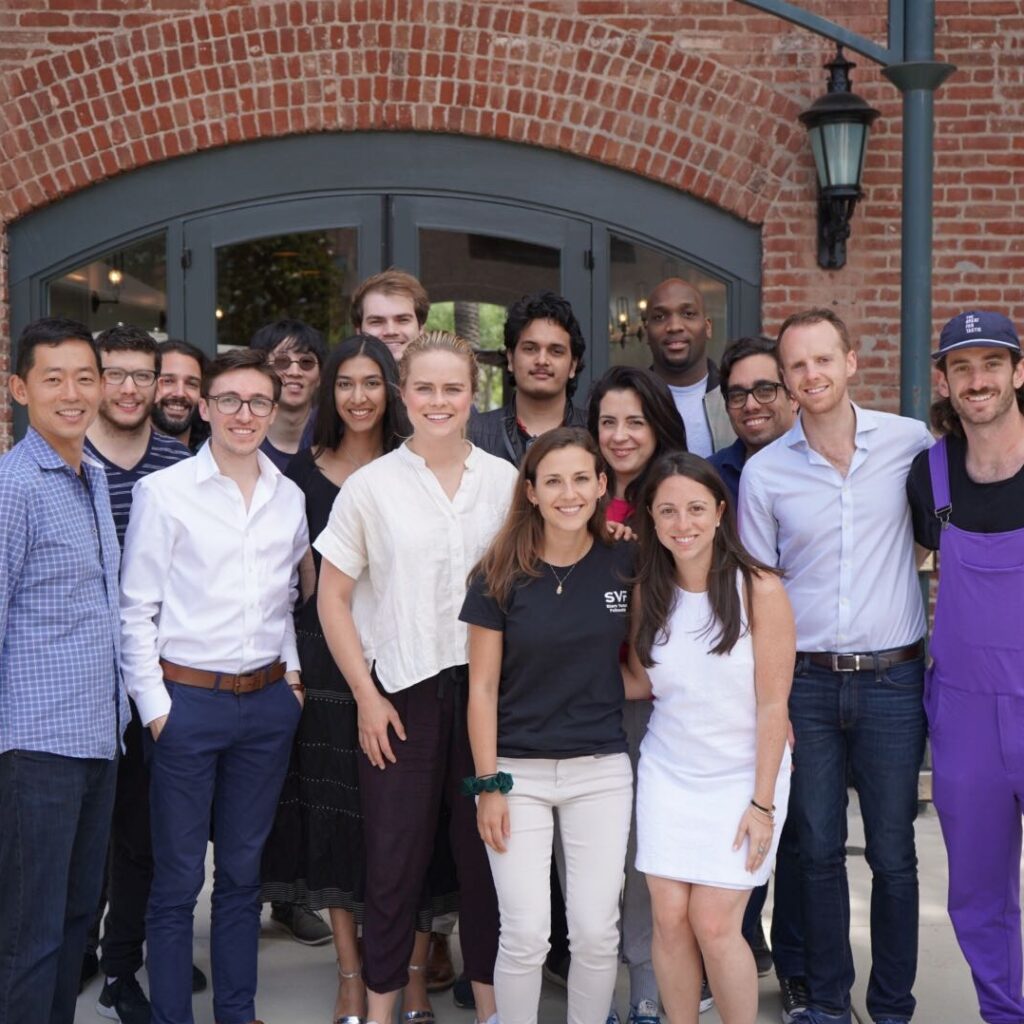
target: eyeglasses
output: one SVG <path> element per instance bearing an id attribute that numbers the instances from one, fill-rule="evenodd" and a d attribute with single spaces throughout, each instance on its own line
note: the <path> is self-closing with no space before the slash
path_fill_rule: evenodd
<path id="1" fill-rule="evenodd" d="M 306 353 L 295 356 L 282 353 L 275 356 L 271 361 L 272 367 L 279 373 L 286 373 L 296 363 L 303 372 L 311 372 L 319 366 L 318 360 L 312 354 Z"/>
<path id="2" fill-rule="evenodd" d="M 152 386 L 158 377 L 154 370 L 141 370 L 129 371 L 116 367 L 110 367 L 102 369 L 102 376 L 105 383 L 115 386 L 121 386 L 129 376 L 138 388 L 146 388 Z"/>
<path id="3" fill-rule="evenodd" d="M 729 407 L 738 409 L 745 405 L 748 396 L 752 395 L 758 403 L 763 405 L 772 403 L 776 398 L 780 390 L 784 390 L 784 385 L 780 383 L 760 381 L 751 388 L 745 388 L 737 387 L 728 389 L 726 393 L 726 402 Z"/>
<path id="4" fill-rule="evenodd" d="M 208 395 L 208 400 L 213 402 L 221 413 L 227 415 L 232 415 L 240 411 L 242 405 L 247 406 L 252 415 L 258 417 L 266 417 L 272 412 L 276 403 L 271 399 L 265 396 L 255 396 L 247 400 L 242 399 L 234 393 L 226 393 L 219 395 Z"/>

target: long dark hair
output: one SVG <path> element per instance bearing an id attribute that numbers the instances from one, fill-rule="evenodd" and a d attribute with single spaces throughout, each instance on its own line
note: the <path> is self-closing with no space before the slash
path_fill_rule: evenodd
<path id="1" fill-rule="evenodd" d="M 588 402 L 588 430 L 597 441 L 601 400 L 611 391 L 632 391 L 638 396 L 644 417 L 653 431 L 655 439 L 655 450 L 649 462 L 626 488 L 624 499 L 634 508 L 638 507 L 651 465 L 663 454 L 674 451 L 683 452 L 687 450 L 685 427 L 667 384 L 648 370 L 628 366 L 616 366 L 609 369 L 592 387 Z M 614 471 L 608 466 L 609 493 L 615 493 Z"/>
<path id="2" fill-rule="evenodd" d="M 729 493 L 716 470 L 704 459 L 689 453 L 669 453 L 655 461 L 650 468 L 642 498 L 643 514 L 637 517 L 640 546 L 639 568 L 634 582 L 640 587 L 640 606 L 637 616 L 635 648 L 641 664 L 649 668 L 654 662 L 654 648 L 666 643 L 669 633 L 669 619 L 677 600 L 675 563 L 671 553 L 658 541 L 651 512 L 657 490 L 664 481 L 674 476 L 681 476 L 699 483 L 710 491 L 718 508 L 724 504 L 724 511 L 714 537 L 707 589 L 713 617 L 707 631 L 718 629 L 710 653 L 727 655 L 749 627 L 744 625 L 743 607 L 736 583 L 737 570 L 742 576 L 749 622 L 753 616 L 751 595 L 752 579 L 755 574 L 768 573 L 779 575 L 778 571 L 755 560 L 746 551 L 739 540 Z"/>
<path id="3" fill-rule="evenodd" d="M 583 428 L 561 427 L 542 434 L 528 449 L 522 463 L 505 522 L 470 576 L 483 575 L 487 591 L 503 608 L 507 608 L 516 583 L 528 578 L 539 578 L 542 574 L 540 566 L 544 537 L 544 521 L 538 508 L 528 500 L 527 482 L 536 487 L 537 466 L 551 452 L 570 447 L 580 447 L 594 458 L 595 473 L 607 472 L 595 441 Z M 609 544 L 604 509 L 606 503 L 603 499 L 598 501 L 594 512 L 588 521 L 587 528 L 596 543 Z"/>
<path id="4" fill-rule="evenodd" d="M 377 364 L 383 377 L 386 394 L 386 406 L 382 422 L 383 451 L 387 452 L 392 450 L 412 433 L 399 392 L 397 366 L 393 357 L 383 342 L 371 335 L 358 334 L 347 338 L 331 349 L 322 370 L 318 391 L 318 406 L 314 429 L 312 452 L 314 458 L 326 450 L 336 451 L 345 433 L 345 424 L 337 412 L 335 398 L 335 384 L 340 366 L 349 359 L 364 355 Z"/>

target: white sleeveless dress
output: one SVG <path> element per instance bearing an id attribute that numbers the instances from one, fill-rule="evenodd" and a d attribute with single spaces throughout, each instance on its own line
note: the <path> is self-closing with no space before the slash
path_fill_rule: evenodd
<path id="1" fill-rule="evenodd" d="M 748 889 L 765 883 L 770 875 L 787 808 L 790 782 L 790 753 L 787 743 L 775 785 L 776 822 L 770 852 L 756 872 L 747 872 L 748 840 L 736 852 L 732 848 L 739 822 L 754 793 L 756 744 L 756 704 L 752 639 L 746 631 L 728 655 L 711 655 L 718 626 L 705 633 L 712 614 L 707 594 L 677 590 L 677 601 L 669 620 L 669 640 L 653 649 L 656 664 L 649 669 L 655 700 L 648 730 L 641 746 L 637 787 L 637 869 L 644 873 L 687 882 L 725 888 Z"/>

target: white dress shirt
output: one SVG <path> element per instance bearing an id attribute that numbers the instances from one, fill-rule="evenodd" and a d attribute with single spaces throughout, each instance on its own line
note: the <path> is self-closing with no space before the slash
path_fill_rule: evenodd
<path id="1" fill-rule="evenodd" d="M 340 571 L 356 580 L 367 568 L 376 601 L 369 638 L 362 643 L 374 651 L 377 677 L 387 692 L 397 692 L 468 660 L 468 628 L 458 619 L 466 593 L 467 576 L 504 522 L 518 473 L 508 462 L 470 445 L 460 486 L 450 500 L 426 462 L 404 444 L 351 475 L 335 500 L 327 527 L 313 543 L 317 550 Z"/>
<path id="2" fill-rule="evenodd" d="M 135 485 L 121 568 L 122 667 L 127 690 L 137 704 L 143 725 L 169 712 L 171 704 L 158 659 L 198 669 L 240 675 L 281 659 L 289 670 L 299 670 L 293 616 L 298 589 L 298 566 L 309 544 L 303 492 L 281 474 L 266 456 L 258 452 L 260 475 L 247 510 L 237 483 L 220 473 L 207 442 L 195 457 L 146 476 Z"/>
<path id="3" fill-rule="evenodd" d="M 740 479 L 739 504 L 740 537 L 753 557 L 784 570 L 784 583 L 795 614 L 799 651 L 852 653 L 883 650 L 912 644 L 925 634 L 925 618 L 915 561 L 913 535 L 905 482 L 914 457 L 934 442 L 924 423 L 912 419 L 855 407 L 855 451 L 846 478 L 808 444 L 800 418 L 788 432 L 747 460 Z"/>

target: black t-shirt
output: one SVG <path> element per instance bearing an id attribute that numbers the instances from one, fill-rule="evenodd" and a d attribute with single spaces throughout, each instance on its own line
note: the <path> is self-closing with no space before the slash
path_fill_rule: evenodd
<path id="1" fill-rule="evenodd" d="M 978 533 L 995 533 L 1024 529 L 1024 468 L 1006 480 L 990 483 L 977 483 L 969 477 L 966 467 L 967 448 L 965 439 L 950 434 L 947 438 L 947 461 L 949 469 L 950 496 L 952 508 L 950 522 L 961 530 Z M 920 453 L 913 461 L 906 485 L 911 510 L 915 541 L 924 547 L 934 550 L 939 548 L 941 525 L 935 514 L 930 470 L 928 464 L 929 452 Z"/>
<path id="2" fill-rule="evenodd" d="M 486 593 L 482 576 L 471 581 L 460 618 L 466 623 L 504 632 L 504 642 L 499 691 L 497 745 L 499 755 L 509 757 L 565 758 L 627 751 L 622 721 L 624 690 L 619 661 L 620 646 L 627 636 L 628 578 L 633 570 L 634 546 L 628 542 L 608 546 L 596 542 L 570 573 L 558 566 L 558 577 L 564 580 L 562 595 L 556 594 L 557 582 L 550 566 L 541 562 L 542 576 L 526 580 L 514 589 L 506 612 Z"/>

